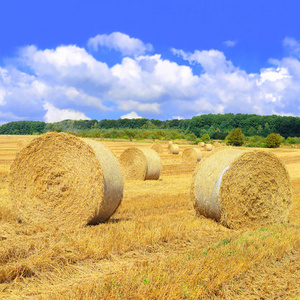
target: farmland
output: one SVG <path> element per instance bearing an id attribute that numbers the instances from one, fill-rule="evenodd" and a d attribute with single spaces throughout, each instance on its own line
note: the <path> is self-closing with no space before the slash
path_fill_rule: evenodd
<path id="1" fill-rule="evenodd" d="M 124 185 L 124 196 L 121 206 L 107 223 L 76 229 L 70 228 L 62 230 L 56 226 L 34 226 L 21 223 L 8 196 L 8 174 L 10 166 L 20 146 L 20 141 L 31 138 L 20 136 L 0 136 L 0 299 L 114 299 L 118 298 L 139 299 L 255 299 L 259 298 L 268 299 L 299 299 L 300 292 L 300 149 L 282 149 L 270 150 L 284 162 L 291 177 L 294 194 L 294 200 L 287 223 L 252 229 L 230 230 L 212 220 L 196 216 L 190 198 L 192 178 L 196 163 L 182 163 L 181 153 L 190 145 L 179 144 L 179 155 L 167 155 L 167 143 L 163 144 L 164 152 L 160 155 L 163 167 L 159 181 L 126 181 Z M 119 157 L 124 150 L 130 147 L 150 148 L 151 143 L 101 141 Z M 207 152 L 202 151 L 202 157 L 206 156 Z"/>

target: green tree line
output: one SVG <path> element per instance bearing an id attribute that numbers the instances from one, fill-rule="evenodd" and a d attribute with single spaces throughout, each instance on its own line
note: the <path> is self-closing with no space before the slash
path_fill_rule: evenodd
<path id="1" fill-rule="evenodd" d="M 16 122 L 12 122 L 4 124 L 0 127 L 0 134 L 13 135 L 26 135 L 39 134 L 45 132 L 46 123 L 45 122 L 37 121 L 20 121 Z"/>
<path id="2" fill-rule="evenodd" d="M 99 121 L 95 120 L 66 120 L 55 123 L 47 123 L 36 121 L 23 121 L 6 123 L 0 126 L 0 134 L 39 134 L 51 131 L 61 131 L 79 134 L 97 133 L 102 134 L 105 132 L 113 133 L 113 130 L 139 130 L 143 132 L 147 131 L 154 132 L 159 135 L 157 132 L 167 130 L 168 133 L 176 131 L 180 135 L 194 134 L 197 138 L 201 138 L 204 134 L 208 134 L 212 139 L 223 139 L 235 128 L 240 128 L 242 132 L 245 136 L 259 136 L 266 137 L 271 133 L 277 133 L 284 137 L 300 137 L 300 118 L 298 117 L 271 115 L 263 116 L 252 114 L 235 114 L 229 113 L 227 114 L 209 114 L 197 116 L 190 119 L 178 120 L 168 120 L 164 121 L 152 119 L 122 119 L 114 120 L 104 119 Z"/>

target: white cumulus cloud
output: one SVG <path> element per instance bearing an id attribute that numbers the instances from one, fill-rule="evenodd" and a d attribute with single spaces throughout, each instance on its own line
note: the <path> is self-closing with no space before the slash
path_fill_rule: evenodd
<path id="1" fill-rule="evenodd" d="M 211 49 L 213 50 L 202 50 L 204 51 L 195 50 L 194 53 L 186 52 L 185 51 L 172 48 L 172 52 L 173 54 L 183 58 L 185 60 L 189 61 L 190 64 L 195 64 L 195 63 L 199 64 L 203 67 L 204 71 L 205 72 L 209 73 L 224 72 L 228 72 L 233 70 L 233 66 L 231 61 L 227 61 L 225 56 L 223 52 L 217 50 Z"/>
<path id="2" fill-rule="evenodd" d="M 137 113 L 133 111 L 125 115 L 121 116 L 121 119 L 136 119 L 143 118 L 137 114 Z"/>
<path id="3" fill-rule="evenodd" d="M 113 87 L 110 91 L 109 96 L 116 99 L 133 100 L 144 102 L 152 101 L 157 102 L 158 99 L 175 98 L 190 97 L 195 91 L 195 85 L 197 81 L 197 77 L 193 75 L 192 68 L 185 66 L 181 66 L 174 62 L 162 59 L 160 55 L 155 55 L 153 56 L 144 56 L 133 59 L 128 57 L 124 58 L 121 63 L 112 67 L 111 71 L 116 80 Z"/>
<path id="4" fill-rule="evenodd" d="M 97 51 L 99 47 L 105 47 L 119 51 L 124 55 L 139 55 L 143 54 L 148 51 L 152 51 L 154 47 L 150 44 L 145 44 L 139 39 L 130 37 L 126 34 L 119 32 L 114 32 L 108 35 L 106 34 L 100 34 L 88 40 L 88 46 L 94 50 Z"/>
<path id="5" fill-rule="evenodd" d="M 68 119 L 75 120 L 91 120 L 84 113 L 72 110 L 73 109 L 59 109 L 55 107 L 50 103 L 46 102 L 43 106 L 46 111 L 47 111 L 44 117 L 45 122 L 49 123 L 58 122 Z"/>
<path id="6" fill-rule="evenodd" d="M 262 69 L 260 75 L 260 79 L 258 83 L 258 85 L 260 85 L 265 82 L 268 81 L 274 82 L 283 80 L 284 79 L 288 79 L 292 77 L 290 76 L 287 68 L 282 68 L 278 67 L 275 69 L 276 68 L 272 68 Z"/>
<path id="7" fill-rule="evenodd" d="M 1 107 L 0 122 L 12 120 L 54 120 L 56 115 L 65 118 L 118 118 L 124 114 L 130 117 L 139 117 L 138 113 L 151 118 L 167 119 L 176 116 L 187 118 L 204 113 L 246 113 L 269 114 L 275 113 L 300 115 L 299 101 L 300 97 L 300 59 L 293 55 L 277 59 L 270 59 L 268 66 L 255 73 L 251 73 L 237 67 L 220 50 L 196 50 L 192 52 L 176 49 L 172 49 L 173 54 L 189 62 L 189 65 L 179 63 L 177 58 L 165 59 L 159 54 L 124 57 L 112 66 L 88 53 L 86 49 L 71 44 L 50 49 L 39 49 L 34 46 L 28 46 L 22 49 L 9 66 L 0 66 L 0 103 Z M 287 39 L 285 43 L 297 48 L 296 42 Z M 200 65 L 203 70 L 199 71 L 195 65 Z"/>
<path id="8" fill-rule="evenodd" d="M 68 46 L 60 46 L 55 49 L 38 50 L 35 46 L 30 46 L 22 48 L 20 52 L 21 61 L 26 65 L 31 68 L 38 77 L 44 79 L 48 82 L 53 82 L 61 84 L 64 83 L 71 85 L 77 85 L 85 84 L 88 82 L 99 85 L 105 85 L 109 83 L 111 79 L 111 73 L 106 63 L 98 61 L 88 54 L 85 49 L 70 45 Z"/>

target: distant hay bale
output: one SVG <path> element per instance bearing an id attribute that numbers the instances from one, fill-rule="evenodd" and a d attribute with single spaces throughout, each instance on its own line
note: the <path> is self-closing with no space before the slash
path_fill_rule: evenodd
<path id="1" fill-rule="evenodd" d="M 17 143 L 17 148 L 20 150 L 21 149 L 27 144 L 26 141 L 22 140 L 19 140 Z"/>
<path id="2" fill-rule="evenodd" d="M 249 151 L 233 149 L 223 149 L 207 157 L 200 162 L 194 174 L 191 192 L 191 197 L 197 213 L 207 217 L 215 219 L 228 228 L 239 229 L 237 228 L 263 226 L 277 222 L 285 221 L 292 201 L 292 189 L 289 175 L 284 165 L 275 155 L 265 151 Z"/>
<path id="3" fill-rule="evenodd" d="M 190 163 L 195 163 L 200 161 L 202 156 L 200 150 L 196 148 L 187 148 L 183 151 L 182 158 L 183 162 Z"/>
<path id="4" fill-rule="evenodd" d="M 151 149 L 155 151 L 159 154 L 163 153 L 163 148 L 161 144 L 155 143 L 151 146 Z"/>
<path id="5" fill-rule="evenodd" d="M 169 145 L 174 143 L 172 141 L 168 141 L 168 145 Z"/>
<path id="6" fill-rule="evenodd" d="M 174 144 L 170 144 L 172 145 L 169 145 L 168 152 L 170 154 L 179 154 L 179 146 Z"/>
<path id="7" fill-rule="evenodd" d="M 211 144 L 205 144 L 204 146 L 204 150 L 207 151 L 212 151 L 213 148 Z"/>
<path id="8" fill-rule="evenodd" d="M 215 148 L 221 148 L 222 146 L 219 142 L 215 142 L 217 143 L 214 143 Z"/>
<path id="9" fill-rule="evenodd" d="M 120 159 L 120 163 L 122 168 L 122 172 L 126 180 L 155 180 L 159 179 L 160 174 L 162 167 L 161 161 L 159 156 L 157 152 L 151 149 L 143 149 L 132 147 L 127 149 L 121 154 Z"/>
<path id="10" fill-rule="evenodd" d="M 105 221 L 110 218 L 120 204 L 123 193 L 123 182 L 119 164 L 113 153 L 109 149 L 97 142 L 90 140 L 82 140 L 69 134 L 52 132 L 40 136 L 33 140 L 19 152 L 10 169 L 9 189 L 10 197 L 14 203 L 21 220 L 27 223 L 42 224 L 57 226 L 79 227 L 89 224 L 95 224 Z"/>
<path id="11" fill-rule="evenodd" d="M 30 141 L 35 137 L 29 136 L 24 136 L 24 138 L 20 140 L 17 141 L 17 146 L 18 150 L 20 150 L 26 146 L 26 145 L 30 143 Z"/>
<path id="12" fill-rule="evenodd" d="M 204 147 L 205 143 L 204 142 L 200 142 L 197 144 L 201 147 Z"/>

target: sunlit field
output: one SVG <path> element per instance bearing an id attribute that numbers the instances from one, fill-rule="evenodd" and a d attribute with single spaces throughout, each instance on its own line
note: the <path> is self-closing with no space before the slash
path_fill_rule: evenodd
<path id="1" fill-rule="evenodd" d="M 162 144 L 164 151 L 161 157 L 163 168 L 159 181 L 127 181 L 124 185 L 124 196 L 120 207 L 107 223 L 76 229 L 70 228 L 62 230 L 54 224 L 47 227 L 22 224 L 14 210 L 14 204 L 8 195 L 8 175 L 10 166 L 20 146 L 20 140 L 29 140 L 31 137 L 13 136 L 0 136 L 0 299 L 195 299 L 300 299 L 300 149 L 280 149 L 272 150 L 285 164 L 290 174 L 294 193 L 294 200 L 287 223 L 254 229 L 234 230 L 229 229 L 212 220 L 196 216 L 190 197 L 192 178 L 196 165 L 183 163 L 181 156 L 184 149 L 192 146 L 184 144 L 179 145 L 179 155 L 167 154 L 167 143 Z M 151 143 L 99 141 L 107 146 L 119 157 L 124 150 L 132 146 L 150 149 Z M 208 155 L 203 151 L 202 156 Z"/>

